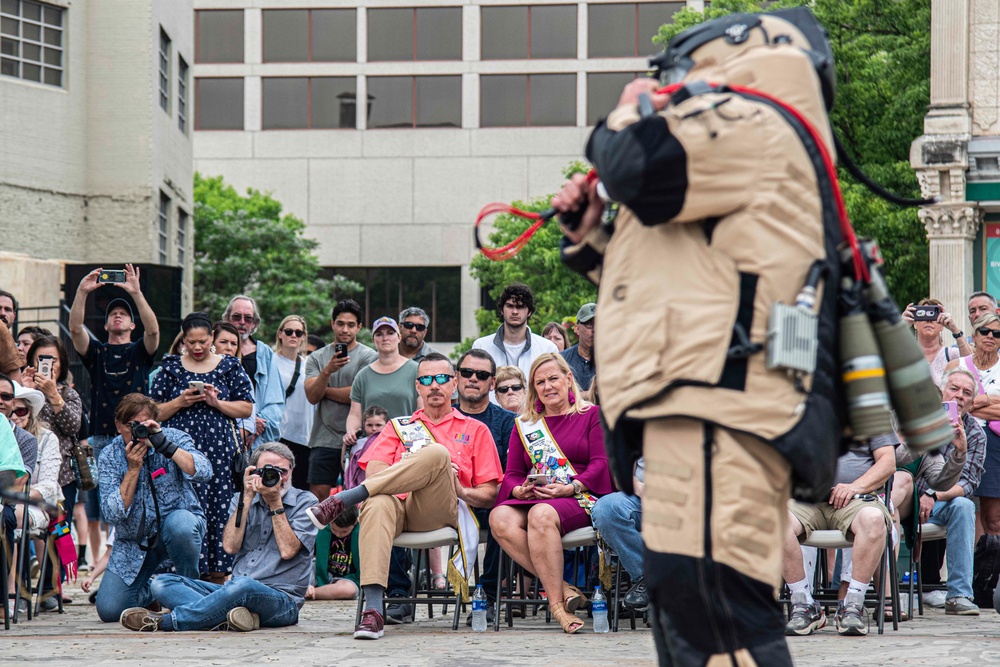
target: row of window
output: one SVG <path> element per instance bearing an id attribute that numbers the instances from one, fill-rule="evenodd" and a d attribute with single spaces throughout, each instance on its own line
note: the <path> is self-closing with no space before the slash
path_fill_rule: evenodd
<path id="1" fill-rule="evenodd" d="M 481 60 L 577 58 L 577 5 L 541 5 L 537 6 L 481 6 Z M 367 61 L 445 61 L 462 59 L 462 7 L 422 7 L 414 8 L 367 8 Z M 357 62 L 357 9 L 270 9 L 262 11 L 262 54 L 264 62 Z M 644 56 L 656 50 L 651 40 L 661 25 L 668 23 L 685 2 L 635 2 L 588 5 L 588 58 Z M 196 12 L 196 63 L 242 63 L 244 59 L 244 10 L 201 10 Z"/>
<path id="2" fill-rule="evenodd" d="M 172 199 L 161 190 L 157 215 L 158 253 L 158 263 L 165 266 L 171 262 L 169 257 L 171 242 L 170 218 Z M 175 256 L 175 264 L 184 269 L 187 256 L 187 243 L 189 220 L 189 215 L 182 208 L 176 207 L 176 229 L 173 235 Z"/>
<path id="3" fill-rule="evenodd" d="M 172 57 L 172 42 L 165 30 L 161 26 L 160 33 L 158 61 L 158 89 L 159 105 L 164 112 L 171 115 L 171 79 Z M 176 80 L 177 84 L 177 124 L 180 131 L 186 134 L 188 127 L 188 89 L 189 67 L 185 59 L 178 53 L 177 58 Z"/>
<path id="4" fill-rule="evenodd" d="M 565 74 L 480 75 L 480 127 L 575 126 L 577 114 L 577 73 Z M 354 129 L 357 124 L 357 77 L 276 77 L 262 79 L 262 129 Z M 366 128 L 462 127 L 462 76 L 367 76 Z M 196 78 L 197 130 L 244 130 L 244 78 Z M 593 125 L 614 107 L 624 86 L 639 74 L 630 72 L 586 73 L 587 105 L 587 124 Z"/>
<path id="5" fill-rule="evenodd" d="M 0 75 L 57 86 L 63 86 L 64 66 L 64 9 L 27 0 L 0 0 Z"/>

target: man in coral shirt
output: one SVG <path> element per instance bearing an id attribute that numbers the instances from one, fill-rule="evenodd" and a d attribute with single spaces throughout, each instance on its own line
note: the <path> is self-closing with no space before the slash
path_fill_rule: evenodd
<path id="1" fill-rule="evenodd" d="M 459 501 L 470 507 L 493 507 L 502 472 L 497 450 L 488 427 L 452 408 L 450 401 L 456 387 L 454 367 L 445 355 L 431 353 L 420 362 L 416 386 L 425 406 L 410 417 L 391 420 L 358 463 L 368 474 L 363 484 L 330 497 L 307 512 L 318 527 L 326 526 L 347 508 L 362 501 L 360 545 L 361 583 L 366 602 L 361 621 L 355 632 L 355 639 L 378 639 L 383 633 L 382 600 L 388 577 L 390 552 L 393 539 L 404 531 L 428 531 L 446 527 L 460 528 L 460 513 L 469 514 Z"/>

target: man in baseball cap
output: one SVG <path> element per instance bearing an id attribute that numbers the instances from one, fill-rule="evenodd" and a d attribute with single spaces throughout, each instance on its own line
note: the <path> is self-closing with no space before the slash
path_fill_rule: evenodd
<path id="1" fill-rule="evenodd" d="M 594 328 L 596 309 L 596 304 L 591 302 L 585 304 L 578 310 L 574 332 L 579 342 L 561 353 L 570 367 L 581 390 L 587 390 L 592 383 L 595 373 L 593 354 Z"/>

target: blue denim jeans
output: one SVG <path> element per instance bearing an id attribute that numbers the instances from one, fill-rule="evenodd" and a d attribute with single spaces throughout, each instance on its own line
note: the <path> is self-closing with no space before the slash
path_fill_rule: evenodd
<path id="1" fill-rule="evenodd" d="M 175 630 L 209 630 L 225 622 L 229 611 L 234 608 L 242 606 L 259 615 L 261 627 L 283 627 L 296 624 L 298 619 L 298 608 L 290 596 L 248 577 L 235 577 L 223 585 L 187 578 L 172 574 L 162 574 L 153 580 L 151 587 L 154 598 L 164 607 L 171 609 L 171 620 Z"/>
<path id="2" fill-rule="evenodd" d="M 97 594 L 96 603 L 99 616 L 103 622 L 117 622 L 125 609 L 132 607 L 148 607 L 154 599 L 150 591 L 150 578 L 165 559 L 170 558 L 178 572 L 184 576 L 197 578 L 199 574 L 198 566 L 206 525 L 205 519 L 186 510 L 176 510 L 162 518 L 159 542 L 154 549 L 147 552 L 138 574 L 131 585 L 109 569 L 105 571 Z"/>
<path id="3" fill-rule="evenodd" d="M 958 497 L 951 500 L 935 502 L 929 517 L 928 522 L 947 527 L 947 547 L 945 553 L 948 573 L 947 582 L 947 597 L 973 597 L 972 587 L 975 540 L 975 503 L 967 497 Z"/>
<path id="4" fill-rule="evenodd" d="M 643 543 L 641 533 L 641 520 L 642 512 L 640 498 L 620 492 L 616 492 L 599 498 L 592 510 L 592 522 L 603 538 L 619 557 L 621 564 L 633 580 L 643 575 Z"/>

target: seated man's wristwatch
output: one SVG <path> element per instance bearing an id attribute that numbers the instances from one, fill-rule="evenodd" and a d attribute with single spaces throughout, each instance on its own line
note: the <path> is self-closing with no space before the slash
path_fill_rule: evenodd
<path id="1" fill-rule="evenodd" d="M 936 490 L 931 489 L 929 489 L 925 491 L 926 495 L 932 498 L 935 502 L 938 501 L 937 494 Z"/>

